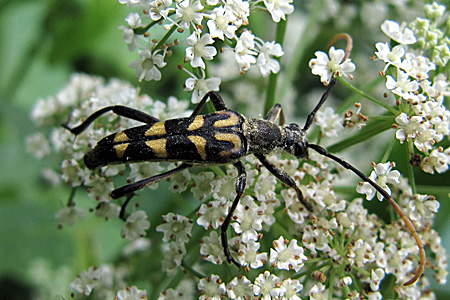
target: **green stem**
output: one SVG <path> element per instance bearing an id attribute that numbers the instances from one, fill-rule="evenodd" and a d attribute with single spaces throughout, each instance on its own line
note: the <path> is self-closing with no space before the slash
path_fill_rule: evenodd
<path id="1" fill-rule="evenodd" d="M 178 27 L 176 25 L 172 25 L 172 26 L 168 31 L 158 43 L 154 48 L 154 49 L 158 49 L 162 48 L 162 46 L 172 34 Z"/>
<path id="2" fill-rule="evenodd" d="M 343 114 L 349 107 L 353 106 L 354 103 L 360 101 L 359 99 L 362 97 L 360 94 L 351 94 L 350 96 L 346 98 L 336 111 L 337 114 Z M 373 80 L 369 83 L 363 86 L 362 91 L 366 94 L 371 91 L 381 83 L 384 79 L 383 77 L 379 76 Z"/>
<path id="3" fill-rule="evenodd" d="M 397 110 L 390 106 L 382 102 L 360 90 L 354 86 L 349 83 L 341 77 L 338 77 L 338 79 L 341 83 L 354 92 L 375 103 L 383 107 L 395 115 L 398 115 L 399 113 Z"/>
<path id="4" fill-rule="evenodd" d="M 67 205 L 69 208 L 72 204 L 76 193 L 77 187 L 73 187 L 69 196 L 68 202 Z"/>
<path id="5" fill-rule="evenodd" d="M 279 99 L 284 99 L 290 86 L 295 78 L 295 75 L 304 56 L 307 47 L 315 35 L 316 30 L 312 29 L 317 28 L 316 23 L 318 23 L 318 19 L 319 13 L 323 11 L 324 0 L 316 0 L 311 2 L 314 4 L 308 14 L 308 19 L 306 24 L 301 33 L 299 33 L 300 37 L 295 47 L 295 51 L 291 60 L 284 73 L 284 77 L 283 81 L 280 86 Z"/>
<path id="6" fill-rule="evenodd" d="M 328 296 L 328 300 L 331 300 L 333 295 L 333 289 L 335 278 L 334 280 L 336 273 L 336 268 L 332 268 L 330 271 L 330 276 L 328 285 L 328 289 L 329 293 Z"/>
<path id="7" fill-rule="evenodd" d="M 416 187 L 420 192 L 420 194 L 430 194 L 437 195 L 435 194 L 448 195 L 450 192 L 450 187 L 446 186 L 439 186 L 421 185 L 416 185 Z"/>
<path id="8" fill-rule="evenodd" d="M 374 122 L 366 126 L 356 134 L 346 139 L 327 147 L 328 152 L 333 153 L 338 152 L 369 139 L 374 136 L 383 132 L 391 128 L 392 128 L 393 119 L 392 117 L 383 121 Z"/>
<path id="9" fill-rule="evenodd" d="M 277 74 L 273 73 L 270 73 L 267 87 L 266 98 L 264 108 L 264 115 L 274 106 L 275 102 L 275 97 L 277 90 L 278 72 Z M 283 43 L 286 31 L 287 24 L 287 20 L 282 20 L 277 24 L 276 37 L 275 42 L 281 44 L 279 45 L 283 45 Z M 279 62 L 280 62 L 281 58 L 279 57 L 274 58 Z"/>
<path id="10" fill-rule="evenodd" d="M 417 190 L 415 182 L 414 172 L 412 164 L 408 162 L 407 164 L 407 168 L 409 183 L 412 189 L 414 195 L 415 194 L 417 193 Z M 407 159 L 412 157 L 411 156 L 413 153 L 414 155 L 414 146 L 412 140 L 408 140 L 407 143 L 406 151 Z"/>
<path id="11" fill-rule="evenodd" d="M 383 156 L 380 161 L 380 163 L 385 163 L 388 159 L 390 155 L 392 152 L 393 148 L 395 145 L 397 141 L 397 139 L 393 138 L 395 139 L 392 139 L 387 148 Z"/>
<path id="12" fill-rule="evenodd" d="M 198 278 L 199 279 L 205 278 L 205 275 L 199 272 L 193 268 L 183 260 L 182 261 L 181 266 L 187 271 L 191 274 Z"/>
<path id="13" fill-rule="evenodd" d="M 217 176 L 221 176 L 222 177 L 226 176 L 226 173 L 218 166 L 209 166 L 210 170 L 214 172 Z"/>
<path id="14" fill-rule="evenodd" d="M 141 35 L 148 31 L 149 29 L 155 25 L 160 23 L 162 20 L 162 18 L 159 19 L 151 22 L 144 27 L 138 27 L 133 29 L 133 30 L 135 34 L 139 34 Z M 176 13 L 177 12 L 173 11 L 169 13 L 168 16 L 170 16 Z"/>

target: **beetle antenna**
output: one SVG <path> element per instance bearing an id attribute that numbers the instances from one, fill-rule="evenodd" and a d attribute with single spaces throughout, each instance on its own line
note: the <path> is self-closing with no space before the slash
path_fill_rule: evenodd
<path id="1" fill-rule="evenodd" d="M 336 80 L 335 76 L 331 81 L 326 91 L 322 96 L 319 102 L 314 109 L 308 116 L 302 131 L 305 132 L 308 130 L 312 123 L 314 119 L 317 112 L 323 104 L 327 99 L 332 89 L 336 83 L 337 78 Z"/>
<path id="2" fill-rule="evenodd" d="M 393 207 L 396 212 L 401 218 L 404 222 L 414 238 L 419 249 L 420 257 L 420 261 L 418 269 L 414 277 L 405 283 L 404 282 L 404 286 L 410 285 L 416 282 L 420 278 L 423 273 L 426 260 L 426 256 L 424 248 L 422 241 L 419 236 L 414 225 L 410 219 L 403 211 L 394 199 L 382 188 L 375 182 L 349 163 L 330 153 L 320 146 L 315 144 L 308 144 L 308 148 L 311 148 L 320 154 L 333 160 L 340 164 L 342 166 L 352 171 L 364 181 L 367 182 L 386 198 Z"/>
<path id="3" fill-rule="evenodd" d="M 332 45 L 338 41 L 343 39 L 346 40 L 347 44 L 345 51 L 345 55 L 343 61 L 345 61 L 348 59 L 349 59 L 351 51 L 353 46 L 353 42 L 352 38 L 349 34 L 345 33 L 339 33 L 341 34 L 336 34 L 329 42 L 327 46 L 327 48 L 330 48 Z"/>

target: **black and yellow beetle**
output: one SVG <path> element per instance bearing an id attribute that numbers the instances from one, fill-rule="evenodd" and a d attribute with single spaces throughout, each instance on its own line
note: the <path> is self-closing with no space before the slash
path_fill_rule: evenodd
<path id="1" fill-rule="evenodd" d="M 306 133 L 313 121 L 315 115 L 327 98 L 337 79 L 333 79 L 317 105 L 309 115 L 303 129 L 296 124 L 283 125 L 284 121 L 281 105 L 275 104 L 264 119 L 247 118 L 235 111 L 228 109 L 218 93 L 211 91 L 204 96 L 190 117 L 162 121 L 143 112 L 124 106 L 108 106 L 92 114 L 81 124 L 74 128 L 62 125 L 76 135 L 80 134 L 96 119 L 105 113 L 111 111 L 121 116 L 139 121 L 147 124 L 111 134 L 99 141 L 97 145 L 84 156 L 84 163 L 90 170 L 111 164 L 130 163 L 148 161 L 182 161 L 181 165 L 169 171 L 135 182 L 112 191 L 111 197 L 115 199 L 127 196 L 124 206 L 138 190 L 172 176 L 194 165 L 220 165 L 233 163 L 238 171 L 238 177 L 235 184 L 236 196 L 226 218 L 221 227 L 221 240 L 227 261 L 240 267 L 239 263 L 232 257 L 228 245 L 227 232 L 231 219 L 246 186 L 246 171 L 240 159 L 249 154 L 255 155 L 265 167 L 281 181 L 296 191 L 299 201 L 311 212 L 313 207 L 303 196 L 295 181 L 283 170 L 274 165 L 266 159 L 266 155 L 275 151 L 285 151 L 299 158 L 307 157 L 309 149 L 313 149 L 322 155 L 330 158 L 351 171 L 370 184 L 389 201 L 413 235 L 420 250 L 420 264 L 415 276 L 404 285 L 414 284 L 424 271 L 425 251 L 413 224 L 387 192 L 360 171 L 348 163 L 328 152 L 323 147 L 308 142 Z M 198 115 L 209 98 L 217 112 L 204 115 Z M 274 124 L 279 117 L 280 125 Z"/>

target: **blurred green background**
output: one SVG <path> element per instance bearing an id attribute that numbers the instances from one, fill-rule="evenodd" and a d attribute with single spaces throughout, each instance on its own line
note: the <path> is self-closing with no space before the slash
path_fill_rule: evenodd
<path id="1" fill-rule="evenodd" d="M 70 295 L 69 285 L 75 275 L 92 264 L 92 257 L 100 258 L 101 262 L 111 261 L 125 242 L 120 239 L 118 233 L 122 224 L 118 222 L 106 222 L 93 219 L 59 230 L 54 215 L 67 201 L 70 189 L 64 186 L 54 187 L 42 180 L 40 173 L 46 167 L 57 167 L 51 158 L 39 161 L 26 151 L 25 137 L 39 131 L 30 119 L 30 112 L 38 99 L 54 95 L 66 84 L 73 72 L 83 72 L 108 78 L 116 77 L 142 87 L 143 93 L 149 93 L 153 98 L 162 100 L 169 95 L 182 93 L 183 79 L 164 68 L 164 81 L 138 84 L 133 70 L 127 65 L 138 56 L 129 52 L 118 27 L 125 24 L 124 19 L 130 10 L 113 0 L 45 0 L 41 1 L 0 1 L 0 161 L 1 165 L 0 182 L 0 299 L 32 299 L 36 290 L 45 289 L 50 299 L 61 299 Z M 441 203 L 441 210 L 434 227 L 439 231 L 446 249 L 450 249 L 450 228 L 448 195 L 440 192 L 439 188 L 431 185 L 449 185 L 450 180 L 448 174 L 439 176 L 421 176 L 418 182 L 428 186 L 419 192 L 436 194 Z M 439 299 L 450 299 L 450 287 L 433 285 Z M 164 188 L 159 188 L 158 193 L 164 193 Z M 188 98 L 188 94 L 182 94 L 182 98 Z M 309 87 L 304 80 L 303 86 Z"/>

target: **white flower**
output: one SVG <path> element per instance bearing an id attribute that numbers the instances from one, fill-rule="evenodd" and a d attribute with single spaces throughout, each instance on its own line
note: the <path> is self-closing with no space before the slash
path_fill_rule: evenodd
<path id="1" fill-rule="evenodd" d="M 431 151 L 430 155 L 423 160 L 422 163 L 421 167 L 423 171 L 432 174 L 436 171 L 440 173 L 446 172 L 449 168 L 450 160 L 450 156 L 442 151 L 444 150 L 440 148 Z"/>
<path id="2" fill-rule="evenodd" d="M 142 21 L 141 20 L 140 15 L 137 13 L 130 13 L 125 19 L 128 24 L 129 27 L 121 26 L 118 28 L 123 30 L 123 37 L 125 41 L 128 45 L 129 51 L 133 52 L 136 48 L 139 39 L 139 35 L 136 35 L 133 29 L 138 27 L 141 26 Z"/>
<path id="3" fill-rule="evenodd" d="M 234 24 L 238 27 L 242 25 L 247 25 L 248 23 L 248 17 L 250 14 L 250 6 L 249 1 L 245 0 L 225 0 L 227 6 L 232 10 L 236 17 Z"/>
<path id="4" fill-rule="evenodd" d="M 130 169 L 129 180 L 138 181 L 149 177 L 154 175 L 155 174 L 163 172 L 165 169 L 161 167 L 160 163 L 154 162 L 156 163 L 146 164 L 132 164 L 130 165 Z M 156 183 L 151 185 L 147 188 L 153 189 L 157 189 L 158 187 L 158 183 Z"/>
<path id="5" fill-rule="evenodd" d="M 119 3 L 122 4 L 127 4 L 128 8 L 129 7 L 132 5 L 137 4 L 141 1 L 139 0 L 119 0 Z"/>
<path id="6" fill-rule="evenodd" d="M 95 175 L 87 177 L 84 183 L 85 186 L 89 186 L 89 188 L 88 193 L 91 198 L 96 200 L 99 201 L 108 201 L 112 198 L 110 198 L 110 194 L 114 189 L 114 184 L 113 182 L 108 180 L 108 178 L 100 176 L 96 173 Z"/>
<path id="7" fill-rule="evenodd" d="M 139 290 L 136 286 L 132 286 L 131 288 L 128 287 L 123 290 L 121 290 L 117 292 L 117 296 L 114 298 L 117 300 L 143 300 L 147 299 L 147 294 L 146 290 Z"/>
<path id="8" fill-rule="evenodd" d="M 208 20 L 207 25 L 212 38 L 218 38 L 224 41 L 224 35 L 231 40 L 235 35 L 235 31 L 237 30 L 237 26 L 232 23 L 236 20 L 236 18 L 232 10 L 228 6 L 222 7 L 224 6 L 220 6 L 215 8 L 209 16 L 210 20 Z"/>
<path id="9" fill-rule="evenodd" d="M 321 283 L 320 282 L 318 283 L 313 285 L 309 291 L 310 299 L 313 300 L 322 300 L 329 299 L 329 295 L 328 297 L 330 291 Z"/>
<path id="10" fill-rule="evenodd" d="M 333 74 L 337 72 L 341 75 L 346 76 L 350 75 L 347 73 L 353 72 L 356 68 L 349 58 L 342 62 L 345 56 L 345 51 L 341 49 L 336 50 L 334 47 L 331 47 L 329 51 L 329 57 L 325 52 L 319 51 L 315 52 L 316 58 L 310 60 L 309 65 L 312 70 L 312 74 L 321 76 L 321 80 L 324 84 L 328 84 Z"/>
<path id="11" fill-rule="evenodd" d="M 242 243 L 246 243 L 250 240 L 258 240 L 258 231 L 262 229 L 262 223 L 263 219 L 261 215 L 259 206 L 254 202 L 252 197 L 246 195 L 240 202 L 237 206 L 233 218 L 236 221 L 230 224 L 234 229 L 236 233 L 241 234 Z"/>
<path id="12" fill-rule="evenodd" d="M 43 134 L 39 132 L 27 137 L 26 140 L 27 151 L 34 155 L 35 157 L 40 159 L 46 156 L 51 153 L 50 145 L 44 134 Z"/>
<path id="13" fill-rule="evenodd" d="M 185 87 L 184 91 L 193 91 L 191 101 L 193 103 L 199 103 L 206 93 L 210 91 L 219 91 L 219 86 L 222 80 L 218 77 L 214 77 L 206 79 L 202 78 L 199 79 L 195 77 L 190 77 L 185 82 Z"/>
<path id="14" fill-rule="evenodd" d="M 261 297 L 261 299 L 278 299 L 281 293 L 280 285 L 282 281 L 276 275 L 272 274 L 268 271 L 266 271 L 257 277 L 254 282 L 253 291 L 255 295 Z"/>
<path id="15" fill-rule="evenodd" d="M 378 291 L 379 289 L 379 285 L 384 278 L 385 277 L 385 273 L 383 269 L 379 268 L 372 270 L 371 273 L 370 286 L 373 292 L 374 291 Z"/>
<path id="16" fill-rule="evenodd" d="M 159 69 L 165 66 L 167 62 L 164 62 L 164 56 L 160 54 L 157 54 L 157 50 L 152 54 L 148 48 L 144 50 L 139 50 L 138 52 L 142 59 L 140 60 L 135 60 L 130 63 L 129 67 L 136 69 L 136 76 L 138 77 L 140 82 L 145 79 L 147 81 L 154 80 L 159 81 L 161 78 L 161 73 Z"/>
<path id="17" fill-rule="evenodd" d="M 181 20 L 179 26 L 188 30 L 192 22 L 196 24 L 201 24 L 203 17 L 203 13 L 200 12 L 204 7 L 199 0 L 195 1 L 191 0 L 185 0 L 181 2 L 177 1 L 177 5 L 175 17 L 177 20 Z"/>
<path id="18" fill-rule="evenodd" d="M 259 253 L 260 243 L 253 240 L 247 242 L 249 243 L 243 244 L 241 243 L 238 253 L 239 253 L 238 259 L 240 264 L 244 266 L 249 266 L 253 269 L 259 268 L 265 264 L 268 260 L 268 254 L 264 252 L 265 253 Z"/>
<path id="19" fill-rule="evenodd" d="M 93 267 L 89 267 L 88 271 L 84 271 L 79 275 L 77 277 L 70 285 L 71 289 L 77 292 L 77 293 L 81 293 L 87 296 L 91 294 L 93 288 L 98 285 L 102 272 L 101 268 Z"/>
<path id="20" fill-rule="evenodd" d="M 407 100 L 416 98 L 416 95 L 413 93 L 418 90 L 419 85 L 416 80 L 409 80 L 409 77 L 407 73 L 400 70 L 398 70 L 397 75 L 397 81 L 392 76 L 388 75 L 385 77 L 387 78 L 386 83 L 386 88 L 390 90 L 393 93 Z"/>
<path id="21" fill-rule="evenodd" d="M 333 108 L 327 106 L 324 110 L 318 111 L 316 115 L 315 122 L 320 127 L 322 134 L 328 137 L 337 137 L 339 133 L 343 128 L 341 117 L 337 114 L 335 114 Z"/>
<path id="22" fill-rule="evenodd" d="M 281 45 L 273 41 L 271 42 L 266 42 L 259 50 L 259 54 L 257 58 L 257 64 L 263 76 L 266 77 L 270 74 L 270 72 L 274 73 L 278 73 L 280 70 L 280 64 L 277 60 L 273 58 L 273 56 L 280 57 L 285 53 L 282 50 Z"/>
<path id="23" fill-rule="evenodd" d="M 217 51 L 214 46 L 206 46 L 215 43 L 210 34 L 205 34 L 200 38 L 200 32 L 195 31 L 192 35 L 188 37 L 186 42 L 190 47 L 186 48 L 186 58 L 185 56 L 186 61 L 190 61 L 191 66 L 195 68 L 200 67 L 204 69 L 206 67 L 203 58 L 207 60 L 212 60 L 217 53 Z"/>
<path id="24" fill-rule="evenodd" d="M 371 179 L 374 181 L 383 189 L 390 195 L 391 191 L 387 184 L 387 183 L 396 184 L 400 183 L 399 178 L 401 173 L 397 170 L 391 171 L 395 164 L 388 162 L 386 163 L 381 163 L 374 166 L 374 170 L 369 177 Z M 376 191 L 374 187 L 367 182 L 365 182 L 357 187 L 357 192 L 362 194 L 366 194 L 367 200 L 372 200 L 375 195 L 375 192 L 377 192 L 377 196 L 380 201 L 383 200 L 383 196 L 378 192 Z"/>
<path id="25" fill-rule="evenodd" d="M 281 293 L 283 296 L 282 300 L 283 299 L 288 300 L 301 300 L 301 299 L 297 294 L 301 292 L 303 288 L 303 285 L 298 281 L 300 280 L 295 280 L 288 278 L 283 280 L 281 287 Z"/>
<path id="26" fill-rule="evenodd" d="M 447 6 L 443 5 L 438 4 L 440 3 L 434 2 L 431 4 L 425 4 L 424 6 L 427 18 L 432 19 L 436 19 L 442 16 L 446 9 L 446 7 Z"/>
<path id="27" fill-rule="evenodd" d="M 241 71 L 246 71 L 250 69 L 251 64 L 257 63 L 255 56 L 257 53 L 255 50 L 255 41 L 254 43 L 255 36 L 249 31 L 244 31 L 238 39 L 237 43 L 234 50 L 235 54 L 235 58 L 238 64 Z"/>
<path id="28" fill-rule="evenodd" d="M 235 300 L 233 299 L 240 300 L 249 299 L 253 298 L 254 294 L 253 293 L 253 284 L 244 276 L 234 277 L 233 279 L 227 286 L 227 294 L 229 298 Z"/>
<path id="29" fill-rule="evenodd" d="M 204 257 L 204 259 L 211 262 L 215 264 L 220 264 L 226 260 L 220 238 L 217 231 L 211 231 L 210 236 L 204 236 L 200 242 L 201 246 L 200 248 L 200 252 Z"/>
<path id="30" fill-rule="evenodd" d="M 414 116 L 410 117 L 406 113 L 402 112 L 399 116 L 396 117 L 396 122 L 399 126 L 396 132 L 396 138 L 402 143 L 409 139 L 415 139 L 419 133 L 425 130 L 423 123 L 423 118 L 418 116 Z"/>
<path id="31" fill-rule="evenodd" d="M 119 217 L 120 210 L 121 210 L 120 206 L 114 203 L 107 201 L 100 201 L 95 210 L 95 216 L 98 217 L 102 217 L 106 219 L 115 218 Z"/>
<path id="32" fill-rule="evenodd" d="M 200 280 L 198 284 L 198 288 L 201 294 L 202 295 L 198 298 L 201 300 L 219 300 L 223 299 L 226 294 L 226 290 L 225 285 L 222 281 L 219 276 L 215 275 L 211 275 L 210 277 L 204 278 Z"/>
<path id="33" fill-rule="evenodd" d="M 167 19 L 168 15 L 171 10 L 173 10 L 172 5 L 172 0 L 155 0 L 149 3 L 150 8 L 149 9 L 149 14 L 150 18 L 154 21 L 156 21 L 162 18 Z"/>
<path id="34" fill-rule="evenodd" d="M 167 273 L 167 275 L 172 276 L 178 269 L 181 265 L 183 258 L 186 253 L 186 248 L 184 243 L 172 242 L 164 243 L 163 246 L 164 259 L 161 264 L 163 271 Z"/>
<path id="35" fill-rule="evenodd" d="M 171 289 L 173 288 L 170 288 L 161 292 L 157 300 L 169 300 L 182 299 L 184 295 L 182 291 Z"/>
<path id="36" fill-rule="evenodd" d="M 411 200 L 408 204 L 408 208 L 410 212 L 410 217 L 412 221 L 417 221 L 426 220 L 421 222 L 422 224 L 427 221 L 431 220 L 438 211 L 441 204 L 432 196 L 416 194 L 414 194 Z"/>
<path id="37" fill-rule="evenodd" d="M 412 67 L 408 60 L 402 61 L 402 58 L 405 54 L 405 50 L 402 45 L 397 45 L 391 50 L 388 43 L 377 43 L 375 46 L 379 52 L 375 52 L 378 58 L 382 60 L 386 63 L 385 70 L 391 65 L 396 66 L 394 67 L 400 68 L 408 72 Z"/>
<path id="38" fill-rule="evenodd" d="M 206 197 L 210 195 L 212 191 L 212 183 L 214 179 L 214 173 L 210 172 L 202 172 L 200 173 L 194 177 L 195 183 L 195 185 L 191 190 L 195 198 L 202 200 Z"/>
<path id="39" fill-rule="evenodd" d="M 281 236 L 279 239 L 273 242 L 274 249 L 270 249 L 270 257 L 269 262 L 274 266 L 276 265 L 278 269 L 284 269 L 288 270 L 292 269 L 298 272 L 303 266 L 303 262 L 309 259 L 304 255 L 304 251 L 302 247 L 298 246 L 297 242 L 298 241 L 294 239 L 290 241 L 286 240 Z"/>
<path id="40" fill-rule="evenodd" d="M 397 22 L 389 20 L 386 20 L 381 26 L 381 30 L 389 37 L 400 44 L 414 44 L 417 40 L 412 30 L 406 27 L 406 23 L 402 23 L 400 26 Z"/>
<path id="41" fill-rule="evenodd" d="M 87 171 L 83 169 L 81 169 L 77 161 L 73 159 L 69 159 L 71 160 L 64 160 L 62 163 L 61 167 L 62 175 L 61 175 L 63 180 L 68 183 L 72 185 L 73 187 L 80 186 L 85 179 L 89 177 L 89 171 Z"/>
<path id="42" fill-rule="evenodd" d="M 69 225 L 73 225 L 75 222 L 76 218 L 82 219 L 85 217 L 85 213 L 83 209 L 78 207 L 72 206 L 67 206 L 69 207 L 65 207 L 56 213 L 55 217 L 62 223 L 68 224 Z"/>
<path id="43" fill-rule="evenodd" d="M 173 213 L 169 213 L 163 216 L 163 224 L 157 226 L 156 230 L 159 232 L 163 232 L 164 236 L 162 241 L 167 242 L 170 240 L 174 240 L 180 243 L 185 243 L 189 241 L 191 234 L 193 224 L 192 220 L 189 219 L 181 215 L 176 215 Z"/>
<path id="44" fill-rule="evenodd" d="M 281 19 L 286 20 L 285 14 L 290 14 L 294 11 L 294 7 L 291 3 L 294 1 L 292 0 L 264 0 L 264 4 L 271 15 L 274 22 L 279 22 Z"/>
<path id="45" fill-rule="evenodd" d="M 144 211 L 140 210 L 132 213 L 130 215 L 127 219 L 123 227 L 122 226 L 121 236 L 129 240 L 134 240 L 138 238 L 146 235 L 146 230 L 150 227 L 150 223 L 147 219 L 147 215 Z"/>
<path id="46" fill-rule="evenodd" d="M 223 224 L 222 223 L 221 219 L 227 215 L 228 209 L 227 205 L 223 205 L 221 201 L 211 201 L 207 204 L 202 204 L 198 212 L 199 217 L 197 220 L 197 224 L 204 227 L 206 229 L 216 229 Z"/>

